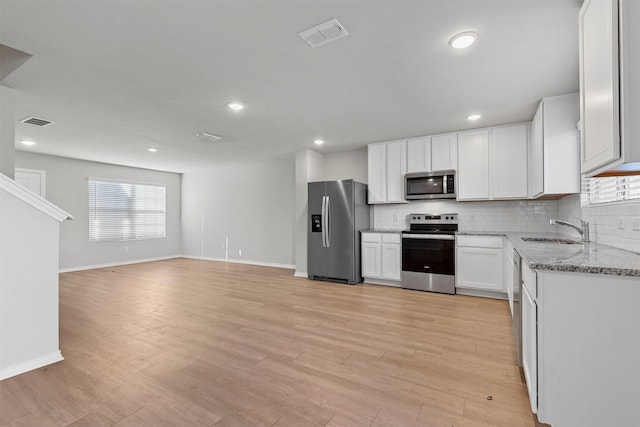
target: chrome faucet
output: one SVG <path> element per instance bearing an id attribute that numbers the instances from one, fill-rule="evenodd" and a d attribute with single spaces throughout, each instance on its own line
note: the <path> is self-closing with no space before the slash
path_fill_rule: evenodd
<path id="1" fill-rule="evenodd" d="M 590 242 L 589 223 L 579 218 L 575 218 L 581 221 L 581 228 L 571 223 L 564 221 L 556 219 L 550 219 L 550 225 L 562 225 L 570 227 L 576 230 L 581 235 L 581 239 L 582 243 L 586 243 Z"/>

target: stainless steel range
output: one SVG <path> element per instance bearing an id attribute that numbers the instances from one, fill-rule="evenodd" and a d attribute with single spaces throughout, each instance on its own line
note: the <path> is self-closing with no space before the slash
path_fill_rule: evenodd
<path id="1" fill-rule="evenodd" d="M 402 288 L 455 294 L 455 233 L 458 229 L 458 216 L 455 212 L 446 214 L 409 214 L 409 230 L 402 232 Z"/>

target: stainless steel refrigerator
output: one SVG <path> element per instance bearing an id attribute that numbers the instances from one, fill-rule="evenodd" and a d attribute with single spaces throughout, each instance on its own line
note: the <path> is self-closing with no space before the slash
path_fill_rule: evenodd
<path id="1" fill-rule="evenodd" d="M 367 185 L 351 180 L 313 182 L 308 184 L 308 211 L 309 215 L 308 234 L 308 275 L 309 279 L 334 281 L 352 284 L 362 281 L 360 254 L 360 231 L 369 228 L 369 207 L 367 203 Z"/>

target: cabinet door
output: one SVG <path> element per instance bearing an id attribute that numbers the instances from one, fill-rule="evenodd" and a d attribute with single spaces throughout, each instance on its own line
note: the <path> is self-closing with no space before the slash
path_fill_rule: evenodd
<path id="1" fill-rule="evenodd" d="M 485 200 L 489 199 L 489 134 L 488 130 L 480 130 L 478 131 L 463 132 L 458 134 L 458 169 L 457 173 L 458 181 L 458 189 L 457 196 L 458 200 Z"/>
<path id="2" fill-rule="evenodd" d="M 528 182 L 529 190 L 529 197 L 534 198 L 542 194 L 544 190 L 543 169 L 544 167 L 543 162 L 544 114 L 544 100 L 539 105 L 531 125 L 531 137 L 529 151 L 529 178 Z"/>
<path id="3" fill-rule="evenodd" d="M 586 173 L 620 158 L 619 109 L 618 6 L 618 1 L 595 1 L 585 0 L 579 15 L 580 57 L 580 78 L 582 133 L 581 137 L 582 173 Z"/>
<path id="4" fill-rule="evenodd" d="M 407 140 L 407 173 L 420 172 L 427 172 L 431 171 L 431 140 L 430 137 L 418 138 Z"/>
<path id="5" fill-rule="evenodd" d="M 386 147 L 385 143 L 368 144 L 368 204 L 379 203 L 386 201 Z"/>
<path id="6" fill-rule="evenodd" d="M 491 177 L 491 198 L 496 199 L 526 198 L 528 193 L 527 182 L 527 156 L 528 124 L 518 124 L 514 125 L 492 128 L 490 132 L 490 145 L 491 159 L 490 163 Z"/>
<path id="7" fill-rule="evenodd" d="M 514 250 L 512 245 L 508 243 L 508 239 L 505 239 L 504 260 L 504 274 L 503 272 L 504 287 L 507 293 L 510 309 L 511 314 L 513 318 L 513 304 L 514 282 L 514 265 L 513 252 Z"/>
<path id="8" fill-rule="evenodd" d="M 533 412 L 537 414 L 537 317 L 537 306 L 528 291 L 526 286 L 522 286 L 522 346 L 523 368 L 530 401 L 530 405 Z"/>
<path id="9" fill-rule="evenodd" d="M 386 143 L 386 181 L 387 185 L 386 198 L 386 202 L 404 202 L 404 176 L 406 172 L 407 157 L 406 156 L 406 141 L 395 141 Z"/>
<path id="10" fill-rule="evenodd" d="M 503 269 L 503 249 L 468 247 L 458 247 L 456 260 L 457 264 L 456 286 L 458 287 L 492 291 L 504 292 Z"/>
<path id="11" fill-rule="evenodd" d="M 457 159 L 458 153 L 457 136 L 456 132 L 451 134 L 439 135 L 431 138 L 431 170 L 435 171 L 444 170 L 457 170 Z"/>
<path id="12" fill-rule="evenodd" d="M 362 265 L 362 275 L 366 278 L 379 278 L 382 276 L 381 263 L 381 243 L 362 243 L 361 249 Z"/>
<path id="13" fill-rule="evenodd" d="M 401 245 L 397 244 L 382 243 L 382 278 L 390 280 L 401 280 Z"/>

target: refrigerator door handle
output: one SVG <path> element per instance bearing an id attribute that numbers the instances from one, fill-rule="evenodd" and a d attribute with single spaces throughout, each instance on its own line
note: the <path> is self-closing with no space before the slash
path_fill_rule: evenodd
<path id="1" fill-rule="evenodd" d="M 326 215 L 327 219 L 326 221 L 327 225 L 327 229 L 326 238 L 327 243 L 326 247 L 330 247 L 331 222 L 330 211 L 330 200 L 329 196 L 326 196 L 327 200 L 326 207 Z"/>
<path id="2" fill-rule="evenodd" d="M 322 201 L 321 216 L 322 238 L 322 246 L 324 247 L 328 246 L 326 244 L 326 210 L 327 196 L 323 196 Z"/>

